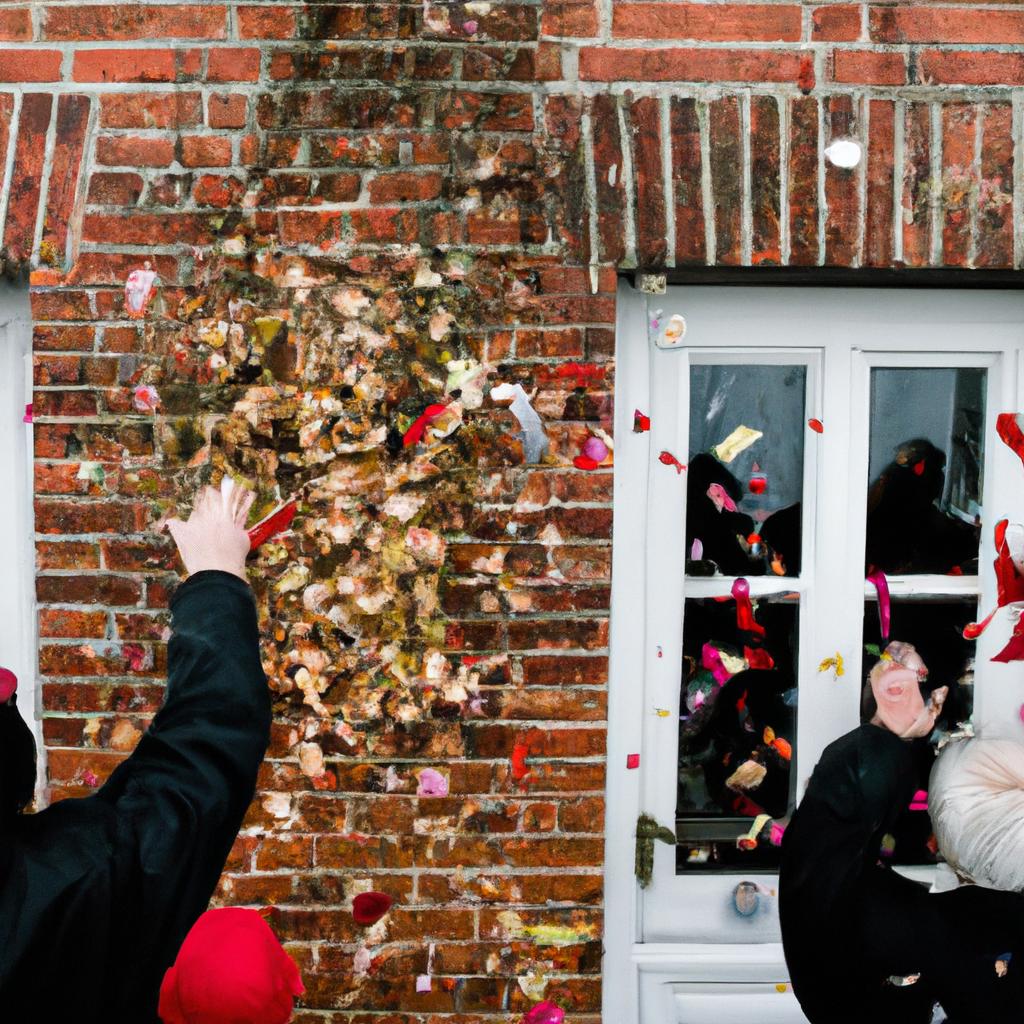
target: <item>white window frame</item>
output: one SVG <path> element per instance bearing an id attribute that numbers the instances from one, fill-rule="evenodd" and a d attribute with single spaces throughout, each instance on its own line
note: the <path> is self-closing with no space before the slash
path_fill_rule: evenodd
<path id="1" fill-rule="evenodd" d="M 775 914 L 754 919 L 739 943 L 715 942 L 715 929 L 672 928 L 681 913 L 699 920 L 717 912 L 723 894 L 710 885 L 711 902 L 700 899 L 700 876 L 675 876 L 675 850 L 656 842 L 654 883 L 642 896 L 634 878 L 634 827 L 642 810 L 671 827 L 675 819 L 675 772 L 682 630 L 685 478 L 656 460 L 667 449 L 686 462 L 688 413 L 681 384 L 688 351 L 661 351 L 648 340 L 648 298 L 623 281 L 618 294 L 615 504 L 607 788 L 605 1019 L 620 1024 L 638 1020 L 640 1004 L 658 1003 L 659 1013 L 643 1021 L 671 1018 L 670 980 L 776 982 L 785 977 Z M 766 323 L 785 318 L 789 348 L 822 354 L 822 375 L 808 380 L 814 415 L 826 424 L 823 435 L 808 434 L 805 450 L 805 570 L 799 581 L 752 577 L 751 594 L 778 589 L 802 592 L 799 661 L 802 718 L 812 715 L 819 729 L 797 728 L 797 790 L 799 794 L 824 745 L 858 723 L 862 656 L 859 632 L 844 624 L 860 621 L 873 589 L 844 566 L 863 557 L 868 465 L 867 429 L 856 435 L 841 428 L 855 416 L 868 423 L 868 374 L 872 365 L 989 365 L 983 500 L 985 513 L 979 577 L 896 577 L 889 580 L 895 597 L 922 591 L 980 595 L 979 607 L 987 609 L 995 603 L 992 527 L 997 519 L 1024 517 L 1024 465 L 994 434 L 995 413 L 1020 410 L 1023 391 L 1024 294 L 1011 292 L 803 288 L 675 288 L 650 303 L 669 314 L 698 306 L 713 290 L 725 320 L 757 305 Z M 994 664 L 989 660 L 1005 642 L 1013 622 L 1005 612 L 978 642 L 975 724 L 1023 738 L 1017 710 L 1023 697 L 1020 666 Z M 706 333 L 700 318 L 691 316 L 683 347 L 702 362 L 701 348 L 721 349 L 723 324 Z M 818 661 L 839 650 L 848 667 L 845 679 L 815 685 Z M 835 463 L 851 466 L 844 486 L 820 487 L 820 471 Z M 688 581 L 686 597 L 716 591 L 728 580 Z M 650 433 L 632 433 L 634 408 L 653 416 Z M 718 875 L 732 884 L 749 877 L 772 889 L 775 875 Z M 625 768 L 629 753 L 641 753 L 640 771 Z M 818 550 L 816 581 L 808 544 Z M 667 708 L 670 715 L 659 719 L 654 708 Z M 814 604 L 805 603 L 821 580 Z"/>
<path id="2" fill-rule="evenodd" d="M 41 694 L 37 682 L 37 643 L 36 634 L 33 440 L 31 423 L 24 423 L 26 407 L 32 402 L 32 325 L 28 288 L 11 282 L 0 282 L 0 477 L 7 485 L 4 501 L 0 505 L 0 534 L 5 541 L 7 571 L 0 592 L 0 664 L 11 669 L 19 677 L 18 708 L 34 732 L 37 749 L 37 805 L 45 798 L 46 779 L 41 714 Z"/>

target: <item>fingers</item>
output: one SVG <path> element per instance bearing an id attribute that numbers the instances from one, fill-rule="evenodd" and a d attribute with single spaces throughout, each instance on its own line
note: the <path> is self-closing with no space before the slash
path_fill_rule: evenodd
<path id="1" fill-rule="evenodd" d="M 255 498 L 255 493 L 251 491 L 243 491 L 243 496 L 239 511 L 235 521 L 241 528 L 245 528 L 249 513 Z"/>

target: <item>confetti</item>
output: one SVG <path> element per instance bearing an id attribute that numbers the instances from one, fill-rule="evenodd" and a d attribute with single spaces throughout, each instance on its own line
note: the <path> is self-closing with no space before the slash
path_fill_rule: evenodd
<path id="1" fill-rule="evenodd" d="M 635 433 L 649 432 L 651 426 L 651 422 L 649 417 L 640 412 L 640 410 L 634 410 L 633 431 Z"/>
<path id="2" fill-rule="evenodd" d="M 822 434 L 824 431 L 824 424 L 818 419 L 812 418 L 808 420 L 808 426 L 817 433 Z"/>
<path id="3" fill-rule="evenodd" d="M 640 753 L 634 753 L 632 754 L 628 754 L 626 760 L 626 765 L 627 769 L 637 769 L 640 765 Z"/>

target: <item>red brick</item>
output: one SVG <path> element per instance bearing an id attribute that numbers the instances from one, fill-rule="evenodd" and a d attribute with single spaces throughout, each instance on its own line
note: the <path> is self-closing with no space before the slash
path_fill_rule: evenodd
<path id="1" fill-rule="evenodd" d="M 902 182 L 901 186 L 903 226 L 903 262 L 910 266 L 925 266 L 930 263 L 931 241 L 931 208 L 930 199 L 931 166 L 930 162 L 931 134 L 930 108 L 925 102 L 906 105 L 906 117 L 904 127 L 904 165 L 901 171 Z"/>
<path id="2" fill-rule="evenodd" d="M 28 8 L 0 11 L 0 40 L 7 41 L 32 41 L 32 28 L 31 13 Z"/>
<path id="3" fill-rule="evenodd" d="M 183 136 L 181 140 L 181 163 L 187 167 L 226 166 L 231 164 L 231 139 L 218 136 Z"/>
<path id="4" fill-rule="evenodd" d="M 340 240 L 342 217 L 341 213 L 330 211 L 283 211 L 278 214 L 281 241 L 287 244 L 298 244 L 327 245 L 334 244 Z"/>
<path id="5" fill-rule="evenodd" d="M 132 533 L 144 530 L 149 520 L 148 506 L 141 503 L 104 500 L 89 502 L 53 500 L 36 500 L 36 528 L 38 532 L 51 534 L 56 533 L 78 534 L 93 533 Z"/>
<path id="6" fill-rule="evenodd" d="M 62 263 L 67 254 L 69 226 L 74 211 L 91 106 L 89 98 L 84 96 L 66 94 L 59 97 L 56 130 L 60 144 L 55 147 L 51 164 L 44 223 L 43 242 L 50 247 L 48 253 Z"/>
<path id="7" fill-rule="evenodd" d="M 58 576 L 38 576 L 36 582 L 37 599 L 41 603 L 80 604 L 97 604 L 107 606 L 128 606 L 137 604 L 142 598 L 142 586 L 139 580 L 128 577 L 96 574 L 75 574 Z"/>
<path id="8" fill-rule="evenodd" d="M 100 96 L 100 123 L 102 127 L 115 128 L 180 128 L 193 127 L 202 123 L 202 98 L 200 93 L 195 91 L 177 91 L 166 93 L 111 93 Z"/>
<path id="9" fill-rule="evenodd" d="M 132 136 L 99 136 L 96 145 L 96 160 L 100 165 L 155 167 L 169 166 L 175 157 L 173 140 L 164 138 L 157 139 Z"/>
<path id="10" fill-rule="evenodd" d="M 869 11 L 869 34 L 872 41 L 886 43 L 1024 44 L 1024 12 L 990 9 L 982 11 L 953 7 L 935 8 L 914 4 L 901 7 L 871 7 Z"/>
<path id="11" fill-rule="evenodd" d="M 870 100 L 869 105 L 869 129 L 867 153 L 867 202 L 865 231 L 864 262 L 867 266 L 880 267 L 890 266 L 893 257 L 894 177 L 894 142 L 895 120 L 894 103 L 890 100 Z"/>
<path id="12" fill-rule="evenodd" d="M 89 638 L 103 638 L 106 634 L 106 623 L 107 615 L 105 611 L 79 611 L 67 609 L 51 609 L 43 608 L 39 610 L 39 636 L 46 637 Z"/>
<path id="13" fill-rule="evenodd" d="M 74 55 L 72 79 L 79 82 L 170 82 L 176 79 L 176 62 L 174 50 L 166 49 L 123 49 L 77 50 Z"/>
<path id="14" fill-rule="evenodd" d="M 825 238 L 825 264 L 836 266 L 853 266 L 858 256 L 858 237 L 861 212 L 860 207 L 859 168 L 841 168 L 825 161 L 825 197 L 826 205 Z M 830 96 L 827 101 L 828 130 L 826 136 L 827 142 L 838 139 L 859 137 L 858 120 L 853 98 L 846 94 Z"/>
<path id="15" fill-rule="evenodd" d="M 93 172 L 89 181 L 88 200 L 89 204 L 105 205 L 132 206 L 138 201 L 143 189 L 143 180 L 140 175 L 128 172 Z"/>
<path id="16" fill-rule="evenodd" d="M 96 543 L 75 541 L 48 541 L 38 540 L 36 544 L 36 570 L 57 569 L 76 569 L 83 570 L 99 568 L 99 547 Z"/>
<path id="17" fill-rule="evenodd" d="M 795 51 L 680 48 L 622 48 L 603 46 L 582 49 L 580 55 L 580 80 L 614 82 L 626 79 L 645 81 L 714 82 L 796 82 L 800 69 L 800 55 Z"/>
<path id="18" fill-rule="evenodd" d="M 20 50 L 6 49 L 0 53 L 0 82 L 22 83 L 41 82 L 55 82 L 60 80 L 63 55 L 60 51 L 46 50 Z"/>
<path id="19" fill-rule="evenodd" d="M 777 265 L 781 263 L 780 207 L 781 197 L 780 153 L 780 123 L 778 102 L 774 97 L 752 95 L 750 103 L 751 191 L 752 233 L 751 264 Z"/>
<path id="20" fill-rule="evenodd" d="M 874 85 L 904 85 L 907 79 L 906 60 L 903 54 L 895 52 L 880 52 L 864 50 L 837 50 L 832 53 L 832 79 L 840 83 Z"/>
<path id="21" fill-rule="evenodd" d="M 139 214 L 128 216 L 89 214 L 83 219 L 82 234 L 83 240 L 116 244 L 144 245 L 166 243 L 211 244 L 214 239 L 214 229 L 207 216 L 199 214 L 178 213 L 165 215 Z"/>
<path id="22" fill-rule="evenodd" d="M 942 255 L 944 266 L 963 266 L 969 263 L 973 217 L 975 212 L 977 184 L 975 166 L 976 107 L 972 104 L 950 103 L 942 107 Z"/>
<path id="23" fill-rule="evenodd" d="M 854 4 L 837 4 L 832 6 L 816 7 L 812 13 L 812 40 L 834 42 L 859 40 L 861 33 L 861 6 Z"/>
<path id="24" fill-rule="evenodd" d="M 244 94 L 231 94 L 213 93 L 207 99 L 207 123 L 212 128 L 237 128 L 244 127 L 247 121 L 248 99 Z"/>
<path id="25" fill-rule="evenodd" d="M 712 101 L 709 105 L 710 150 L 709 155 L 712 183 L 712 193 L 715 199 L 716 262 L 723 265 L 737 265 L 741 262 L 742 176 L 743 151 L 739 102 L 736 97 L 724 97 Z"/>
<path id="26" fill-rule="evenodd" d="M 667 231 L 662 149 L 660 100 L 655 97 L 645 97 L 635 101 L 630 108 L 628 117 L 633 154 L 633 166 L 636 179 L 636 219 L 637 259 L 642 268 L 658 269 L 664 267 L 667 253 L 666 235 Z"/>
<path id="27" fill-rule="evenodd" d="M 167 5 L 122 4 L 51 6 L 46 9 L 43 21 L 43 39 L 73 42 L 84 40 L 129 40 L 142 39 L 163 40 L 176 38 L 221 39 L 226 36 L 226 9 L 223 5 L 193 4 Z"/>
<path id="28" fill-rule="evenodd" d="M 791 100 L 790 113 L 791 134 L 789 148 L 789 181 L 790 263 L 794 265 L 817 265 L 818 258 L 818 101 L 809 97 Z"/>
<path id="29" fill-rule="evenodd" d="M 618 106 L 620 98 L 602 93 L 590 99 L 592 124 L 600 127 L 596 130 L 592 129 L 595 170 L 599 250 L 602 260 L 616 264 L 625 256 L 623 214 L 625 207 L 625 197 Z"/>
<path id="30" fill-rule="evenodd" d="M 295 35 L 296 26 L 295 9 L 282 3 L 272 6 L 240 6 L 237 10 L 239 36 L 244 39 L 288 39 Z"/>
<path id="31" fill-rule="evenodd" d="M 1013 156 L 1012 111 L 1008 103 L 984 106 L 980 129 L 982 133 L 981 172 L 977 211 L 977 246 L 976 265 L 980 267 L 1010 267 L 1013 262 L 1013 226 L 1012 222 Z"/>
<path id="32" fill-rule="evenodd" d="M 260 69 L 260 50 L 253 48 L 217 48 L 209 50 L 206 80 L 212 82 L 254 82 L 258 80 Z"/>
<path id="33" fill-rule="evenodd" d="M 675 252 L 676 264 L 704 264 L 706 257 L 706 244 L 701 166 L 702 161 L 699 122 L 696 102 L 693 98 L 673 96 L 670 101 L 670 142 L 672 149 L 673 201 L 675 205 Z"/>
<path id="34" fill-rule="evenodd" d="M 612 37 L 631 39 L 671 39 L 715 42 L 776 41 L 795 42 L 801 40 L 802 24 L 801 7 L 795 4 L 753 4 L 717 3 L 712 5 L 674 2 L 620 3 L 613 6 Z"/>
<path id="35" fill-rule="evenodd" d="M 444 179 L 440 173 L 396 172 L 378 175 L 369 182 L 369 194 L 371 202 L 382 204 L 401 202 L 424 201 L 438 198 L 441 193 Z"/>
<path id="36" fill-rule="evenodd" d="M 10 257 L 16 261 L 26 260 L 32 253 L 46 147 L 45 142 L 50 123 L 54 99 L 51 94 L 29 93 L 23 99 L 14 159 L 3 245 Z"/>
<path id="37" fill-rule="evenodd" d="M 593 37 L 598 35 L 598 12 L 595 0 L 544 0 L 541 22 L 542 35 L 563 38 Z"/>
<path id="38" fill-rule="evenodd" d="M 1003 85 L 1015 86 L 1024 84 L 1024 52 L 1003 53 L 978 51 L 925 50 L 920 53 L 918 65 L 918 80 L 928 84 Z M 983 21 L 984 17 L 975 16 L 975 21 Z M 985 17 L 991 12 L 985 11 Z"/>
<path id="39" fill-rule="evenodd" d="M 33 348 L 34 352 L 49 351 L 64 351 L 87 352 L 93 349 L 95 332 L 93 327 L 81 325 L 69 326 L 37 326 L 33 330 Z"/>

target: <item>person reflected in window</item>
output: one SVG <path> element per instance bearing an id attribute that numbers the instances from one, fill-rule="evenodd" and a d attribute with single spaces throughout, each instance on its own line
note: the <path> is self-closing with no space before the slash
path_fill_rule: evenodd
<path id="1" fill-rule="evenodd" d="M 871 485 L 868 493 L 866 558 L 867 570 L 878 569 L 888 574 L 976 572 L 980 531 L 977 525 L 965 522 L 949 514 L 941 505 L 945 482 L 946 454 L 926 439 L 918 438 L 901 443 L 894 458 Z"/>
<path id="2" fill-rule="evenodd" d="M 729 576 L 765 575 L 765 562 L 762 553 L 753 548 L 748 538 L 755 533 L 754 519 L 737 508 L 744 494 L 740 481 L 715 456 L 701 452 L 690 459 L 687 472 L 686 548 L 688 557 L 687 572 L 693 575 L 711 575 L 716 571 Z"/>
<path id="3" fill-rule="evenodd" d="M 0 708 L 0 726 L 23 738 L 20 755 L 0 737 L 3 803 L 0 821 L 0 1002 L 5 1020 L 71 1020 L 85 1024 L 156 1024 L 160 983 L 193 924 L 207 907 L 251 799 L 270 734 L 270 697 L 261 662 L 255 605 L 244 571 L 250 543 L 244 525 L 253 494 L 227 482 L 219 492 L 206 487 L 187 522 L 172 520 L 168 525 L 190 577 L 172 595 L 166 695 L 162 707 L 132 753 L 93 796 L 60 801 L 35 814 L 20 813 L 31 793 L 34 764 L 23 723 L 12 721 L 10 708 Z"/>

